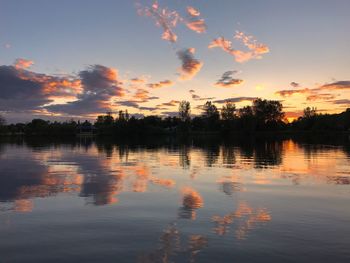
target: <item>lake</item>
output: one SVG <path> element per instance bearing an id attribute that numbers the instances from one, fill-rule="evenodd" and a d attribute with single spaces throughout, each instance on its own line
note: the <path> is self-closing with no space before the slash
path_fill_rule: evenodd
<path id="1" fill-rule="evenodd" d="M 0 144 L 0 262 L 220 262 L 350 262 L 350 148 L 349 138 L 335 140 L 331 139 L 261 139 L 241 138 L 228 142 L 209 138 L 178 140 L 173 138 L 121 141 L 82 138 L 77 140 L 19 139 L 3 140 Z"/>

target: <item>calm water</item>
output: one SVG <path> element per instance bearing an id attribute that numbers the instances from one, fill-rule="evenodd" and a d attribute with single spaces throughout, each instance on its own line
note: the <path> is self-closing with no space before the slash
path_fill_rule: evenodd
<path id="1" fill-rule="evenodd" d="M 0 262 L 333 262 L 350 262 L 350 152 L 349 141 L 344 144 L 325 141 L 315 143 L 293 140 L 263 141 L 240 140 L 230 143 L 210 142 L 206 140 L 182 143 L 175 142 L 169 139 L 162 142 L 115 143 L 99 141 L 49 142 L 20 140 L 0 143 Z"/>

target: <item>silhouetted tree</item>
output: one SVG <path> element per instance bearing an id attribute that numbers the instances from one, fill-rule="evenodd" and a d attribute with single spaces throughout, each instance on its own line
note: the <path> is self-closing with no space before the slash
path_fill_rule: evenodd
<path id="1" fill-rule="evenodd" d="M 179 116 L 181 120 L 181 121 L 185 122 L 190 120 L 190 115 L 191 111 L 190 106 L 190 102 L 184 100 L 179 103 Z"/>
<path id="2" fill-rule="evenodd" d="M 203 109 L 203 118 L 205 119 L 206 123 L 206 129 L 209 130 L 217 130 L 219 129 L 218 124 L 219 118 L 220 120 L 220 115 L 218 110 L 216 106 L 210 101 L 208 101 L 204 104 Z"/>
<path id="3" fill-rule="evenodd" d="M 274 123 L 277 123 L 282 121 L 284 117 L 283 106 L 280 101 L 272 100 L 264 100 L 259 98 L 253 101 L 253 106 L 252 106 L 254 114 L 258 122 L 258 124 L 263 125 Z"/>
<path id="4" fill-rule="evenodd" d="M 306 118 L 311 118 L 317 115 L 317 108 L 315 107 L 309 108 L 311 107 L 308 107 L 304 109 L 303 113 L 303 117 Z"/>
<path id="5" fill-rule="evenodd" d="M 6 122 L 4 118 L 2 118 L 4 117 L 0 115 L 0 126 L 4 126 Z"/>
<path id="6" fill-rule="evenodd" d="M 223 120 L 231 121 L 235 119 L 236 116 L 235 115 L 236 109 L 235 104 L 228 102 L 223 106 L 221 112 L 221 116 Z"/>

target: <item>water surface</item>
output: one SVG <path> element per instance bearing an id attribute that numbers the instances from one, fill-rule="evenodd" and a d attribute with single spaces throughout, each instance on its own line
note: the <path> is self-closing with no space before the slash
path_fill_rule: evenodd
<path id="1" fill-rule="evenodd" d="M 343 143 L 329 141 L 309 142 L 289 139 L 279 140 L 253 140 L 246 139 L 228 143 L 208 140 L 180 142 L 173 140 L 125 143 L 83 139 L 66 142 L 19 139 L 0 143 L 0 262 L 334 262 L 350 262 L 350 149 L 348 140 Z"/>

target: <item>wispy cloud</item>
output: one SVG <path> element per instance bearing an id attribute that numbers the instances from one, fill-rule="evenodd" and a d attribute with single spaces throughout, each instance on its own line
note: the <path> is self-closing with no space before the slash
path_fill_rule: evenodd
<path id="1" fill-rule="evenodd" d="M 275 93 L 275 94 L 280 96 L 282 97 L 286 97 L 291 96 L 295 94 L 302 94 L 309 93 L 311 90 L 307 88 L 303 88 L 305 89 L 294 89 L 284 90 L 280 90 L 276 92 Z"/>
<path id="2" fill-rule="evenodd" d="M 147 81 L 146 80 L 145 78 L 136 77 L 131 79 L 130 80 L 131 84 L 137 85 L 142 84 L 143 84 Z"/>
<path id="3" fill-rule="evenodd" d="M 219 87 L 223 87 L 228 88 L 237 86 L 245 82 L 244 81 L 244 80 L 236 78 L 231 77 L 237 73 L 237 71 L 226 71 L 222 76 L 214 85 L 214 86 Z"/>
<path id="4" fill-rule="evenodd" d="M 150 83 L 146 85 L 150 88 L 156 88 L 169 87 L 174 85 L 174 82 L 170 80 L 162 80 L 164 81 L 160 81 L 156 83 Z"/>
<path id="5" fill-rule="evenodd" d="M 195 90 L 191 89 L 190 91 L 189 89 L 189 93 L 190 93 L 193 100 L 198 101 L 204 101 L 204 100 L 206 101 L 215 99 L 215 97 L 202 97 L 196 94 Z"/>
<path id="6" fill-rule="evenodd" d="M 177 105 L 181 102 L 177 100 L 170 100 L 172 101 L 162 103 L 157 105 L 157 107 L 170 107 L 179 106 Z"/>
<path id="7" fill-rule="evenodd" d="M 247 102 L 251 102 L 257 99 L 257 97 L 231 97 L 233 98 L 228 98 L 220 100 L 213 101 L 215 102 L 213 103 L 223 104 L 228 102 L 232 103 Z"/>
<path id="8" fill-rule="evenodd" d="M 339 90 L 350 89 L 350 80 L 347 80 L 343 81 L 338 81 L 322 85 L 319 89 L 330 90 Z"/>
<path id="9" fill-rule="evenodd" d="M 218 47 L 227 53 L 233 56 L 236 62 L 242 63 L 248 61 L 252 59 L 261 59 L 262 55 L 269 52 L 269 47 L 266 45 L 258 42 L 253 36 L 245 35 L 243 32 L 237 31 L 234 37 L 234 39 L 238 40 L 244 44 L 247 47 L 248 51 L 244 51 L 233 48 L 233 45 L 231 41 L 224 38 L 225 37 L 220 37 L 213 40 L 208 46 L 208 48 L 213 48 Z"/>
<path id="10" fill-rule="evenodd" d="M 324 93 L 320 94 L 316 94 L 308 95 L 306 98 L 306 100 L 311 101 L 328 100 L 331 100 L 335 98 L 336 96 L 336 95 L 328 93 Z"/>
<path id="11" fill-rule="evenodd" d="M 171 11 L 166 8 L 160 8 L 158 3 L 156 0 L 152 5 L 151 7 L 142 7 L 139 3 L 137 6 L 137 10 L 139 15 L 147 16 L 148 17 L 152 17 L 155 21 L 156 25 L 162 28 L 163 32 L 162 35 L 162 39 L 175 43 L 177 40 L 177 36 L 173 31 L 173 30 L 176 26 L 180 18 L 180 15 L 175 11 Z"/>
<path id="12" fill-rule="evenodd" d="M 182 65 L 180 69 L 179 68 L 180 77 L 178 77 L 182 80 L 187 80 L 191 79 L 199 72 L 203 65 L 203 63 L 198 60 L 194 58 L 195 49 L 193 48 L 187 48 L 189 49 L 184 49 L 177 52 L 177 54 L 182 63 Z"/>
<path id="13" fill-rule="evenodd" d="M 333 91 L 350 89 L 350 81 L 345 80 L 347 81 L 338 81 L 321 85 L 317 87 L 313 88 L 299 88 L 300 86 L 299 84 L 295 85 L 291 83 L 291 86 L 296 87 L 298 87 L 296 89 L 292 89 L 280 90 L 276 92 L 274 93 L 282 97 L 288 97 L 297 94 L 305 94 L 306 98 L 306 100 L 311 101 L 325 100 L 329 100 L 333 99 L 338 96 L 338 94 L 326 93 L 319 93 L 326 91 L 331 92 Z"/>
<path id="14" fill-rule="evenodd" d="M 203 18 L 199 18 L 200 14 L 200 12 L 196 9 L 194 7 L 188 6 L 187 9 L 188 19 L 184 21 L 185 24 L 189 29 L 198 33 L 203 33 L 206 31 L 207 27 L 207 26 L 204 19 Z"/>
<path id="15" fill-rule="evenodd" d="M 350 105 L 350 100 L 348 99 L 338 99 L 340 100 L 336 100 L 330 101 L 334 104 L 341 105 Z"/>

